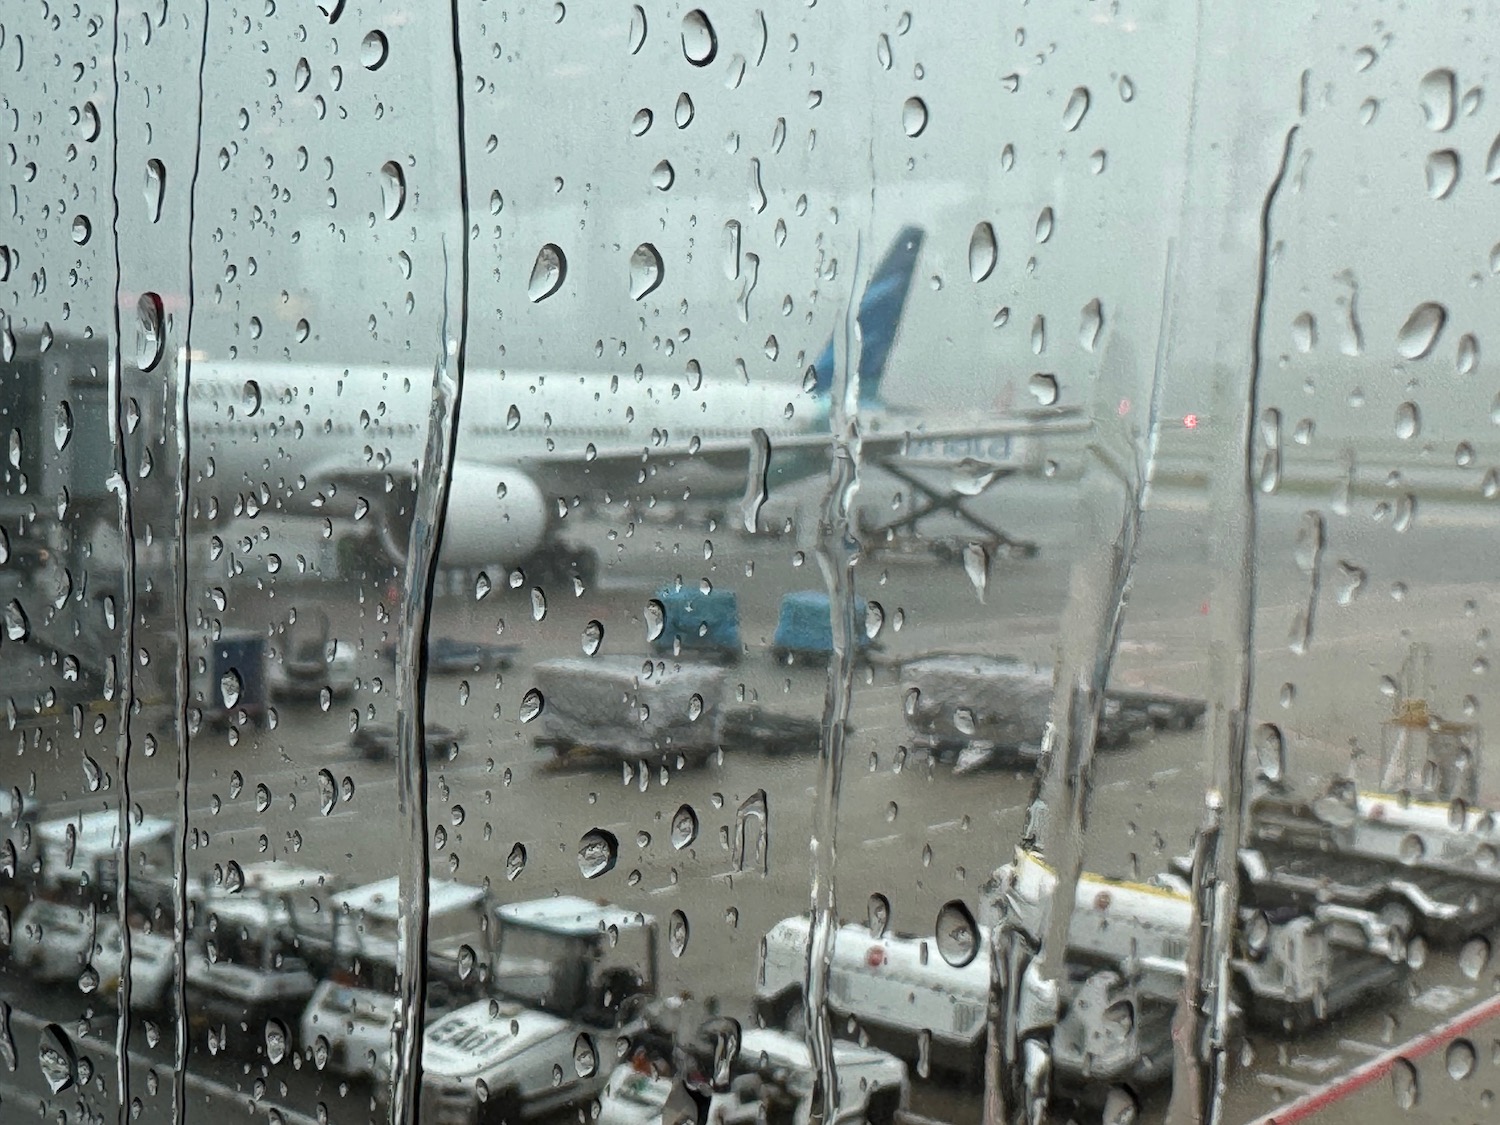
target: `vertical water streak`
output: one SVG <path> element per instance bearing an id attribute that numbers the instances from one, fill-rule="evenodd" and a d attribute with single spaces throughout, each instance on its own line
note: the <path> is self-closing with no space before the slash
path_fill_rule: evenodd
<path id="1" fill-rule="evenodd" d="M 853 570 L 859 554 L 850 521 L 852 500 L 858 488 L 861 447 L 857 412 L 860 338 L 857 319 L 862 263 L 862 240 L 857 237 L 852 275 L 853 284 L 844 320 L 845 345 L 835 367 L 834 384 L 830 391 L 831 464 L 820 516 L 816 555 L 829 592 L 833 650 L 829 665 L 822 720 L 819 768 L 810 845 L 811 919 L 804 999 L 808 1040 L 822 1098 L 813 1111 L 828 1125 L 837 1119 L 839 1096 L 833 1049 L 833 1032 L 826 1002 L 833 947 L 838 924 L 834 874 L 837 855 L 836 829 L 859 624 L 856 620 Z"/>
<path id="2" fill-rule="evenodd" d="M 129 1122 L 131 1101 L 128 1046 L 130 1019 L 132 936 L 129 925 L 130 839 L 130 791 L 131 717 L 134 703 L 135 593 L 136 551 L 126 446 L 123 341 L 120 307 L 123 283 L 120 247 L 120 217 L 119 56 L 122 37 L 120 3 L 116 0 L 113 10 L 110 70 L 112 93 L 110 110 L 111 156 L 111 228 L 113 263 L 112 318 L 109 351 L 108 413 L 114 457 L 107 488 L 115 494 L 124 556 L 121 561 L 121 620 L 118 730 L 116 736 L 117 775 L 119 779 L 118 872 L 115 892 L 122 946 L 117 1000 L 118 1014 L 115 1037 L 116 1079 L 118 1090 L 117 1116 L 121 1125 Z"/>
<path id="3" fill-rule="evenodd" d="M 187 195 L 187 252 L 184 324 L 174 421 L 179 444 L 175 478 L 177 493 L 177 536 L 174 578 L 175 619 L 177 656 L 173 671 L 174 706 L 177 736 L 176 814 L 180 821 L 173 849 L 173 963 L 174 1055 L 172 1104 L 173 1120 L 181 1123 L 186 1113 L 189 1033 L 186 1004 L 189 814 L 189 757 L 191 690 L 190 640 L 188 630 L 190 598 L 188 533 L 190 513 L 190 463 L 191 449 L 189 407 L 192 367 L 196 260 L 193 241 L 196 229 L 197 190 L 202 162 L 205 83 L 209 26 L 209 0 L 203 0 L 196 83 L 194 143 Z"/>
<path id="4" fill-rule="evenodd" d="M 423 1015 L 425 1010 L 430 862 L 427 846 L 427 779 L 424 743 L 430 616 L 458 434 L 468 330 L 469 244 L 469 201 L 460 0 L 451 0 L 449 11 L 454 72 L 457 203 L 460 216 L 457 278 L 453 277 L 446 234 L 442 242 L 444 267 L 443 302 L 426 445 L 416 479 L 419 483 L 408 553 L 397 658 L 397 800 L 407 828 L 399 871 L 398 978 L 397 1014 L 393 1027 L 390 1112 L 393 1125 L 419 1120 Z"/>
<path id="5" fill-rule="evenodd" d="M 1258 513 L 1254 434 L 1261 407 L 1262 344 L 1272 245 L 1271 214 L 1287 174 L 1299 126 L 1293 124 L 1286 133 L 1280 162 L 1264 197 L 1260 215 L 1258 285 L 1252 317 L 1248 385 L 1242 390 L 1221 371 L 1215 407 L 1220 416 L 1231 420 L 1234 443 L 1213 474 L 1213 508 L 1218 513 L 1216 579 L 1211 605 L 1209 748 L 1213 779 L 1203 826 L 1204 843 L 1195 850 L 1192 879 L 1194 911 L 1188 950 L 1188 983 L 1174 1022 L 1174 1082 L 1167 1120 L 1174 1125 L 1220 1120 L 1228 1066 L 1229 952 L 1238 904 L 1238 854 L 1243 832 L 1249 703 L 1253 692 L 1256 593 L 1255 552 Z"/>
<path id="6" fill-rule="evenodd" d="M 1097 730 L 1133 578 L 1140 526 L 1156 458 L 1167 327 L 1174 260 L 1170 243 L 1164 263 L 1156 351 L 1144 396 L 1145 408 L 1139 429 L 1133 431 L 1112 403 L 1117 389 L 1134 399 L 1135 364 L 1123 335 L 1110 339 L 1092 397 L 1093 426 L 1080 487 L 1080 536 L 1057 648 L 1052 704 L 1022 846 L 1040 851 L 1057 875 L 1040 933 L 1025 933 L 1003 914 L 991 942 L 990 1031 L 986 1054 L 985 1120 L 989 1123 L 1043 1114 L 1045 1104 L 1027 1084 L 1045 1091 L 1051 1052 L 1044 1039 L 1025 1037 L 1031 1029 L 1018 1026 L 1020 974 L 1027 970 L 1056 1002 L 1066 981 L 1067 940 L 1083 865 Z"/>

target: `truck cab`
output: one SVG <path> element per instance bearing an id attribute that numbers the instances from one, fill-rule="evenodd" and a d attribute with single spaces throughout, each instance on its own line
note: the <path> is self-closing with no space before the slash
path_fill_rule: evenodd
<path id="1" fill-rule="evenodd" d="M 300 1046 L 320 1068 L 326 1066 L 337 1072 L 383 1081 L 389 1076 L 393 1029 L 397 1011 L 399 880 L 392 878 L 347 890 L 333 897 L 332 944 L 326 976 L 310 990 L 299 1022 Z M 433 878 L 428 892 L 428 990 L 424 1022 L 430 1022 L 480 993 L 490 930 L 488 894 L 480 887 Z"/>
<path id="2" fill-rule="evenodd" d="M 808 1125 L 817 1111 L 816 1073 L 805 1039 L 782 1031 L 764 1029 L 742 1031 L 735 1051 L 717 1065 L 709 1052 L 670 1051 L 639 1046 L 630 1059 L 613 1070 L 600 1098 L 596 1125 L 696 1125 L 698 1116 L 685 1111 L 696 1103 L 684 1094 L 690 1088 L 706 1099 L 708 1125 Z M 910 1085 L 906 1066 L 892 1054 L 846 1041 L 836 1041 L 833 1050 L 839 1090 L 839 1122 L 891 1125 L 908 1109 Z"/>
<path id="3" fill-rule="evenodd" d="M 334 877 L 320 871 L 271 861 L 249 865 L 233 886 L 201 886 L 190 892 L 189 940 L 185 984 L 190 1021 L 197 1026 L 213 1028 L 217 1038 L 223 1038 L 224 1029 L 247 1024 L 251 1042 L 258 1043 L 267 1020 L 283 1021 L 303 1007 L 317 986 L 317 973 L 326 960 L 332 945 L 332 918 L 322 901 L 332 898 L 337 886 Z"/>
<path id="4" fill-rule="evenodd" d="M 70 891 L 79 891 L 106 912 L 116 909 L 114 899 L 119 889 L 120 819 L 117 811 L 102 811 L 40 821 L 33 828 L 40 864 L 36 880 L 38 893 L 55 897 Z M 175 823 L 164 818 L 144 817 L 130 823 L 129 908 L 149 915 L 173 901 L 173 854 L 177 829 Z"/>
<path id="5" fill-rule="evenodd" d="M 989 967 L 982 937 L 975 956 L 965 965 L 957 968 L 939 956 L 932 939 L 874 929 L 863 923 L 846 923 L 835 933 L 826 1003 L 836 1016 L 856 1019 L 868 1040 L 909 1060 L 925 1059 L 930 1066 L 971 1075 L 977 1074 L 985 1044 Z M 796 1027 L 801 1018 L 810 929 L 808 916 L 788 917 L 773 927 L 766 937 L 756 989 L 756 1007 L 765 1024 L 772 1027 Z"/>
<path id="6" fill-rule="evenodd" d="M 433 1023 L 426 1031 L 423 1053 L 422 1121 L 444 1125 L 474 1125 L 531 1119 L 592 1099 L 603 1091 L 616 1038 L 642 1025 L 645 1003 L 656 989 L 657 933 L 655 920 L 638 912 L 570 896 L 500 906 L 490 981 L 491 998 L 466 1005 Z"/>

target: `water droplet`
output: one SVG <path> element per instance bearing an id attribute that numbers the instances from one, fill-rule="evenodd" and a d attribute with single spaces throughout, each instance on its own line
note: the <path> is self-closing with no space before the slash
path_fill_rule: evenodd
<path id="1" fill-rule="evenodd" d="M 1126 1086 L 1111 1086 L 1106 1094 L 1101 1114 L 1100 1125 L 1136 1125 L 1140 1115 L 1140 1103 L 1135 1094 Z"/>
<path id="2" fill-rule="evenodd" d="M 320 1071 L 326 1068 L 330 1053 L 330 1044 L 326 1037 L 320 1034 L 315 1037 L 312 1048 L 314 1065 Z"/>
<path id="3" fill-rule="evenodd" d="M 580 841 L 578 856 L 579 869 L 585 878 L 596 878 L 613 869 L 618 859 L 618 841 L 615 835 L 602 828 L 594 828 L 583 835 Z"/>
<path id="4" fill-rule="evenodd" d="M 1346 561 L 1340 560 L 1337 566 L 1336 587 L 1336 600 L 1339 605 L 1346 606 L 1353 602 L 1366 583 L 1367 575 L 1363 568 Z"/>
<path id="5" fill-rule="evenodd" d="M 147 160 L 145 170 L 144 195 L 149 222 L 155 223 L 159 221 L 163 202 L 166 174 L 164 166 L 160 160 L 153 158 Z"/>
<path id="6" fill-rule="evenodd" d="M 655 117 L 649 108 L 643 107 L 636 112 L 631 121 L 630 128 L 632 135 L 639 137 L 645 134 L 650 128 Z"/>
<path id="7" fill-rule="evenodd" d="M 681 45 L 685 57 L 693 66 L 702 67 L 709 65 L 717 54 L 717 41 L 715 32 L 706 14 L 700 9 L 693 9 L 683 17 L 681 27 Z"/>
<path id="8" fill-rule="evenodd" d="M 984 598 L 990 562 L 988 551 L 982 544 L 970 543 L 965 546 L 963 553 L 963 562 L 965 571 L 982 602 Z"/>
<path id="9" fill-rule="evenodd" d="M 533 687 L 527 691 L 522 698 L 519 715 L 521 722 L 528 723 L 537 718 L 543 711 L 545 703 L 542 693 Z"/>
<path id="10" fill-rule="evenodd" d="M 378 30 L 371 30 L 362 38 L 360 50 L 360 61 L 362 66 L 369 71 L 376 71 L 384 64 L 388 56 L 389 46 L 387 38 L 384 33 Z"/>
<path id="11" fill-rule="evenodd" d="M 872 893 L 869 898 L 867 905 L 867 924 L 871 937 L 877 939 L 884 937 L 889 927 L 891 915 L 891 905 L 887 897 L 879 893 Z"/>
<path id="12" fill-rule="evenodd" d="M 86 244 L 91 236 L 92 228 L 91 222 L 86 215 L 76 215 L 72 221 L 71 228 L 71 236 L 74 243 L 80 245 Z"/>
<path id="13" fill-rule="evenodd" d="M 1065 105 L 1063 113 L 1063 125 L 1066 131 L 1071 132 L 1077 130 L 1087 113 L 1090 105 L 1090 93 L 1086 87 L 1079 86 L 1073 89 Z"/>
<path id="14" fill-rule="evenodd" d="M 1059 395 L 1059 388 L 1057 379 L 1055 375 L 1044 373 L 1035 373 L 1028 379 L 1028 390 L 1041 406 L 1051 406 L 1057 402 Z"/>
<path id="15" fill-rule="evenodd" d="M 1497 135 L 1490 147 L 1487 154 L 1485 168 L 1485 175 L 1487 180 L 1492 183 L 1500 183 L 1500 135 Z"/>
<path id="16" fill-rule="evenodd" d="M 628 36 L 629 54 L 636 55 L 643 47 L 647 32 L 647 18 L 642 6 L 636 5 L 632 7 Z"/>
<path id="17" fill-rule="evenodd" d="M 669 949 L 674 957 L 681 957 L 685 951 L 689 938 L 689 926 L 687 918 L 681 910 L 673 910 L 670 915 L 668 921 L 668 929 Z"/>
<path id="18" fill-rule="evenodd" d="M 971 280 L 976 283 L 982 282 L 990 276 L 995 267 L 998 254 L 998 248 L 992 223 L 983 220 L 974 227 L 969 245 L 968 257 Z"/>
<path id="19" fill-rule="evenodd" d="M 506 879 L 512 882 L 521 875 L 527 864 L 528 854 L 524 844 L 516 842 L 507 857 L 506 870 Z"/>
<path id="20" fill-rule="evenodd" d="M 389 220 L 394 220 L 403 209 L 406 199 L 406 185 L 404 173 L 396 161 L 387 161 L 381 166 L 380 173 L 382 199 L 385 217 Z"/>
<path id="21" fill-rule="evenodd" d="M 1421 428 L 1421 416 L 1419 407 L 1413 402 L 1408 401 L 1400 404 L 1397 409 L 1395 419 L 1395 432 L 1397 437 L 1402 440 L 1411 440 L 1420 434 Z"/>
<path id="22" fill-rule="evenodd" d="M 911 96 L 903 103 L 901 119 L 902 127 L 906 135 L 910 138 L 915 138 L 921 135 L 928 123 L 928 111 L 925 102 L 919 97 Z"/>
<path id="23" fill-rule="evenodd" d="M 507 430 L 514 430 L 519 426 L 521 419 L 520 411 L 515 404 L 511 404 L 507 410 L 506 423 Z M 523 579 L 518 578 L 521 572 L 517 571 L 511 574 L 511 588 L 519 588 Z M 497 490 L 497 495 L 503 497 L 504 484 L 502 483 Z"/>
<path id="24" fill-rule="evenodd" d="M 675 179 L 675 173 L 669 161 L 663 159 L 656 164 L 652 170 L 650 178 L 653 187 L 661 191 L 668 191 L 672 186 Z"/>
<path id="25" fill-rule="evenodd" d="M 1469 980 L 1477 980 L 1489 964 L 1491 953 L 1491 947 L 1487 939 L 1477 936 L 1465 941 L 1459 953 L 1458 964 L 1463 973 Z"/>
<path id="26" fill-rule="evenodd" d="M 325 768 L 319 770 L 316 776 L 319 795 L 319 806 L 321 814 L 325 816 L 329 815 L 335 806 L 337 794 L 335 778 L 329 770 Z"/>
<path id="27" fill-rule="evenodd" d="M 567 276 L 567 259 L 558 246 L 550 242 L 537 252 L 537 259 L 531 268 L 531 281 L 526 282 L 526 296 L 533 303 L 545 300 L 561 288 Z"/>
<path id="28" fill-rule="evenodd" d="M 1311 352 L 1316 345 L 1317 337 L 1317 327 L 1315 317 L 1309 312 L 1302 312 L 1292 321 L 1292 340 L 1297 351 L 1305 354 Z"/>
<path id="29" fill-rule="evenodd" d="M 647 630 L 647 641 L 654 641 L 663 634 L 665 623 L 665 608 L 663 603 L 656 599 L 651 599 L 646 603 L 644 614 Z"/>
<path id="30" fill-rule="evenodd" d="M 221 697 L 226 708 L 233 708 L 241 696 L 243 688 L 243 681 L 237 670 L 232 668 L 225 671 L 221 677 L 220 682 Z"/>
<path id="31" fill-rule="evenodd" d="M 925 1080 L 931 1076 L 931 1061 L 932 1033 L 930 1029 L 924 1028 L 919 1031 L 917 1038 L 917 1058 L 916 1067 L 918 1076 Z"/>
<path id="32" fill-rule="evenodd" d="M 1103 324 L 1102 304 L 1098 298 L 1093 298 L 1082 308 L 1079 335 L 1079 343 L 1086 351 L 1091 352 L 1095 350 Z"/>
<path id="33" fill-rule="evenodd" d="M 1465 1038 L 1457 1038 L 1450 1043 L 1445 1053 L 1445 1064 L 1448 1073 L 1453 1080 L 1466 1080 L 1474 1071 L 1477 1059 L 1477 1053 L 1471 1041 Z"/>
<path id="34" fill-rule="evenodd" d="M 539 622 L 545 618 L 547 610 L 545 594 L 539 587 L 533 587 L 530 592 L 531 614 L 534 621 Z"/>
<path id="35" fill-rule="evenodd" d="M 491 592 L 492 586 L 491 580 L 486 572 L 480 571 L 476 578 L 474 588 L 474 597 L 476 601 L 482 600 Z"/>
<path id="36" fill-rule="evenodd" d="M 704 705 L 703 697 L 697 693 L 693 693 L 690 697 L 687 710 L 688 716 L 690 721 L 697 721 L 701 716 L 703 711 Z"/>
<path id="37" fill-rule="evenodd" d="M 1035 241 L 1039 244 L 1044 244 L 1049 240 L 1053 233 L 1055 222 L 1055 215 L 1052 207 L 1046 206 L 1039 214 L 1035 226 Z"/>
<path id="38" fill-rule="evenodd" d="M 591 1037 L 585 1033 L 580 1033 L 575 1040 L 573 1051 L 574 1070 L 579 1078 L 588 1078 L 596 1073 L 598 1066 L 598 1055 Z"/>
<path id="39" fill-rule="evenodd" d="M 264 1030 L 267 1058 L 273 1064 L 279 1063 L 286 1055 L 289 1041 L 288 1033 L 285 1025 L 275 1018 L 267 1020 Z"/>
<path id="40" fill-rule="evenodd" d="M 271 794 L 268 786 L 263 783 L 258 783 L 256 789 L 255 806 L 257 813 L 263 813 L 269 808 L 271 801 Z"/>
<path id="41" fill-rule="evenodd" d="M 674 108 L 674 123 L 678 129 L 684 129 L 692 122 L 694 115 L 694 104 L 688 92 L 683 92 L 678 95 Z"/>
<path id="42" fill-rule="evenodd" d="M 654 246 L 649 243 L 641 243 L 632 254 L 629 265 L 629 291 L 632 298 L 638 301 L 643 299 L 657 288 L 663 280 L 663 265 L 661 257 Z"/>
<path id="43" fill-rule="evenodd" d="M 1457 346 L 1456 365 L 1457 372 L 1461 375 L 1470 375 L 1477 367 L 1479 356 L 1479 346 L 1476 337 L 1472 334 L 1465 334 L 1460 339 Z"/>
<path id="44" fill-rule="evenodd" d="M 582 635 L 582 648 L 585 655 L 594 656 L 599 651 L 604 635 L 604 626 L 600 621 L 592 619 L 586 623 Z"/>
<path id="45" fill-rule="evenodd" d="M 1449 149 L 1433 151 L 1428 155 L 1424 167 L 1427 192 L 1432 199 L 1439 200 L 1447 198 L 1455 188 L 1460 176 L 1460 160 L 1456 151 Z"/>
<path id="46" fill-rule="evenodd" d="M 1391 1074 L 1393 1096 L 1398 1108 L 1409 1111 L 1419 1103 L 1419 1083 L 1417 1070 L 1411 1062 L 1403 1058 L 1398 1058 L 1392 1065 Z"/>
<path id="47" fill-rule="evenodd" d="M 1435 302 L 1424 302 L 1414 308 L 1398 332 L 1397 351 L 1404 359 L 1415 360 L 1423 358 L 1431 352 L 1436 344 L 1447 319 L 1447 311 L 1443 305 Z"/>
<path id="48" fill-rule="evenodd" d="M 51 1023 L 43 1029 L 39 1043 L 39 1062 L 42 1073 L 52 1093 L 57 1094 L 73 1085 L 77 1076 L 77 1055 L 70 1038 L 59 1024 Z"/>
<path id="49" fill-rule="evenodd" d="M 1445 132 L 1453 122 L 1456 98 L 1456 79 L 1452 70 L 1441 68 L 1428 72 L 1420 81 L 1418 87 L 1418 99 L 1422 109 L 1426 126 L 1430 131 Z"/>
<path id="50" fill-rule="evenodd" d="M 1275 724 L 1263 723 L 1257 728 L 1254 740 L 1254 745 L 1260 772 L 1268 781 L 1278 781 L 1285 777 L 1286 763 L 1286 743 L 1281 731 Z"/>
<path id="51" fill-rule="evenodd" d="M 678 808 L 671 821 L 670 839 L 674 849 L 681 850 L 688 847 L 696 840 L 699 830 L 699 822 L 696 812 L 690 805 L 684 804 Z"/>
<path id="52" fill-rule="evenodd" d="M 1418 863 L 1425 857 L 1426 851 L 1425 845 L 1420 836 L 1415 833 L 1408 833 L 1400 841 L 1398 847 L 1398 856 L 1402 862 L 1409 865 Z"/>
<path id="53" fill-rule="evenodd" d="M 961 900 L 953 900 L 944 905 L 939 912 L 936 922 L 936 944 L 940 954 L 949 965 L 960 969 L 973 961 L 979 950 L 979 933 L 977 925 L 967 906 Z"/>
<path id="54" fill-rule="evenodd" d="M 137 303 L 136 340 L 136 363 L 141 372 L 148 372 L 155 368 L 162 356 L 165 344 L 164 327 L 164 307 L 161 297 L 153 292 L 142 293 Z"/>

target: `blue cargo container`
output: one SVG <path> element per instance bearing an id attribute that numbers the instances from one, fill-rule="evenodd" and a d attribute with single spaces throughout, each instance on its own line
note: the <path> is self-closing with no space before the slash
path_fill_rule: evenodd
<path id="1" fill-rule="evenodd" d="M 791 656 L 826 658 L 833 653 L 833 636 L 829 595 L 821 591 L 801 591 L 787 594 L 782 598 L 778 623 L 773 639 L 773 654 L 779 661 Z M 856 651 L 863 652 L 871 647 L 871 641 L 862 627 L 867 610 L 866 599 L 855 597 L 856 636 Z"/>
<path id="2" fill-rule="evenodd" d="M 716 590 L 706 594 L 696 589 L 685 587 L 680 589 L 664 588 L 655 594 L 663 609 L 663 628 L 653 641 L 654 650 L 661 654 L 672 654 L 679 644 L 683 653 L 702 653 L 729 660 L 738 660 L 742 650 L 739 626 L 738 598 L 732 591 Z"/>

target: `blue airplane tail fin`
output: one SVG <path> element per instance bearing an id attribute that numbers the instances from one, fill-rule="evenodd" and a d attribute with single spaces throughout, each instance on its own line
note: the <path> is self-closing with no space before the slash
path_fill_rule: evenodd
<path id="1" fill-rule="evenodd" d="M 859 392 L 861 405 L 879 402 L 879 388 L 904 310 L 925 233 L 919 226 L 904 227 L 871 278 L 859 305 L 857 320 L 860 331 Z M 835 362 L 835 342 L 842 334 L 836 330 L 814 365 L 815 379 L 814 394 L 827 395 L 832 391 Z"/>

